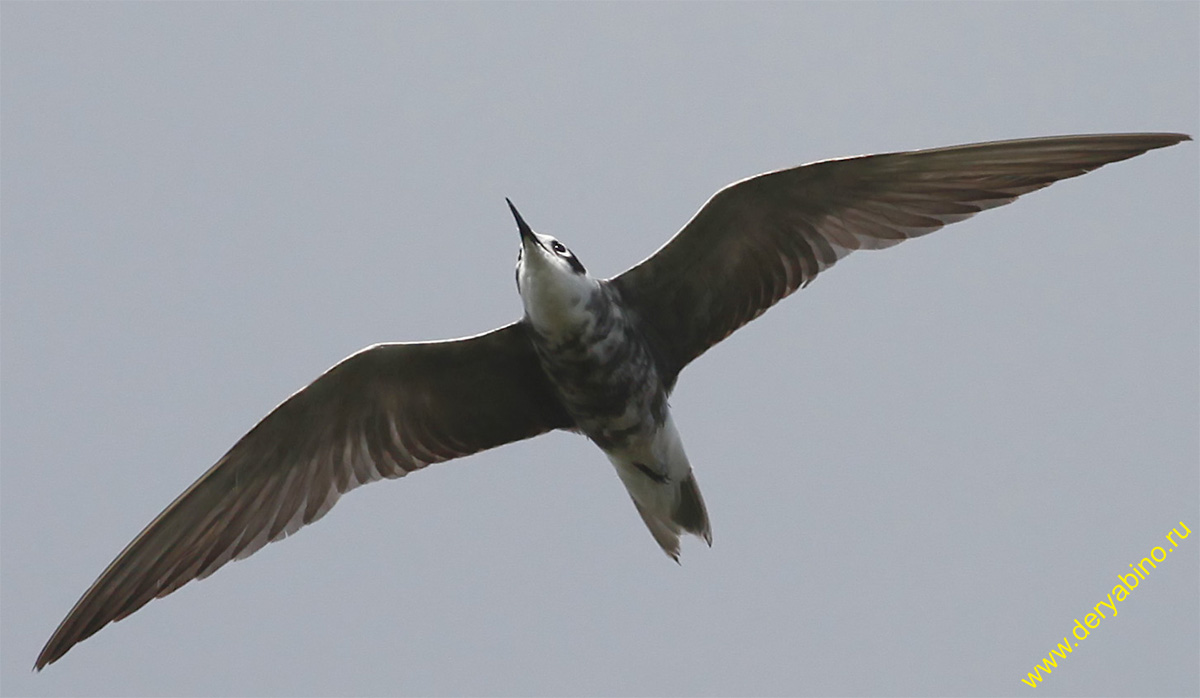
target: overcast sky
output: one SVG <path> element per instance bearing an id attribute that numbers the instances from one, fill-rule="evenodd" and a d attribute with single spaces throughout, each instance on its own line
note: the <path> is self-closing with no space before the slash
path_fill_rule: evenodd
<path id="1" fill-rule="evenodd" d="M 1187 539 L 1035 690 L 1019 681 L 1180 521 L 1200 533 L 1200 263 L 1197 143 L 1187 143 L 1103 168 L 892 250 L 854 255 L 687 368 L 671 403 L 713 521 L 714 547 L 686 538 L 679 567 L 656 547 L 603 454 L 583 438 L 558 432 L 354 491 L 318 524 L 108 627 L 38 675 L 33 658 L 79 596 L 129 540 L 275 404 L 343 357 L 369 343 L 467 336 L 511 321 L 521 313 L 512 273 L 519 239 L 503 198 L 511 197 L 534 228 L 560 237 L 596 275 L 613 276 L 659 247 L 717 188 L 748 175 L 823 158 L 1008 138 L 1087 132 L 1200 131 L 1200 7 L 1196 3 L 914 4 L 4 4 L 0 6 L 2 178 L 2 692 L 7 695 L 1001 695 L 1179 695 L 1200 693 L 1200 535 Z"/>

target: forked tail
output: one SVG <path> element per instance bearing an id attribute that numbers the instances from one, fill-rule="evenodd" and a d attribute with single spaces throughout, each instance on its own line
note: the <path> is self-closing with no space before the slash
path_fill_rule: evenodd
<path id="1" fill-rule="evenodd" d="M 656 541 L 669 556 L 678 562 L 680 549 L 680 535 L 684 532 L 699 536 L 711 547 L 712 539 L 710 523 L 704 502 L 693 473 L 689 472 L 683 480 L 655 482 L 641 473 L 632 473 L 633 477 L 639 477 L 648 482 L 636 488 L 631 487 L 623 472 L 622 477 L 626 484 L 636 508 Z"/>

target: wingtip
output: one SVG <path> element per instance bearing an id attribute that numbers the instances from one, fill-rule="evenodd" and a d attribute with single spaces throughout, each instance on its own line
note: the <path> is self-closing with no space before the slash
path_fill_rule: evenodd
<path id="1" fill-rule="evenodd" d="M 62 657 L 74 644 L 70 645 L 65 649 L 60 649 L 53 641 L 54 637 L 41 651 L 36 659 L 32 669 L 33 673 L 40 673 L 43 669 L 52 664 Z"/>
<path id="2" fill-rule="evenodd" d="M 44 649 L 36 660 L 31 670 L 35 673 L 40 673 L 43 669 L 54 661 L 54 659 L 47 659 L 45 655 L 46 653 Z"/>
<path id="3" fill-rule="evenodd" d="M 1194 137 L 1185 133 L 1178 133 L 1166 132 L 1162 133 L 1145 134 L 1146 136 L 1160 139 L 1159 143 L 1153 145 L 1148 149 L 1154 149 L 1162 147 L 1168 147 L 1186 141 L 1192 141 Z"/>

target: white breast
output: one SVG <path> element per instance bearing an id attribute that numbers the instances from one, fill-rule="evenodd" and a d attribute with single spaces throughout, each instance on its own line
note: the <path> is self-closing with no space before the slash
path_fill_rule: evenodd
<path id="1" fill-rule="evenodd" d="M 539 261 L 523 264 L 518 271 L 520 293 L 526 315 L 540 333 L 546 336 L 558 336 L 577 333 L 588 328 L 594 321 L 594 313 L 588 309 L 589 302 L 600 290 L 598 281 L 588 276 Z"/>

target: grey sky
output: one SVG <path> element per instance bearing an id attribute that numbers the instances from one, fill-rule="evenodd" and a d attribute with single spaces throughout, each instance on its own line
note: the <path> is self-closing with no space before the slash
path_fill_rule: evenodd
<path id="1" fill-rule="evenodd" d="M 29 672 L 36 654 L 71 605 L 130 539 L 275 404 L 347 354 L 373 342 L 445 338 L 481 332 L 516 318 L 521 308 L 512 277 L 518 237 L 502 197 L 511 196 L 533 228 L 561 237 L 596 275 L 612 276 L 654 251 L 721 185 L 764 171 L 844 155 L 1051 134 L 1159 130 L 1200 134 L 1198 4 L 497 4 L 2 4 L 2 178 L 2 687 L 4 695 L 720 694 L 725 695 L 1176 695 L 1200 693 L 1200 537 L 1187 540 L 1035 690 L 1019 681 L 1180 520 L 1200 532 L 1198 155 L 1194 141 L 1116 164 L 891 250 L 854 255 L 685 370 L 671 404 L 713 519 L 713 549 L 688 538 L 678 567 L 655 546 L 602 453 L 581 437 L 557 433 L 354 491 L 316 525 L 106 628 L 39 675 Z"/>

